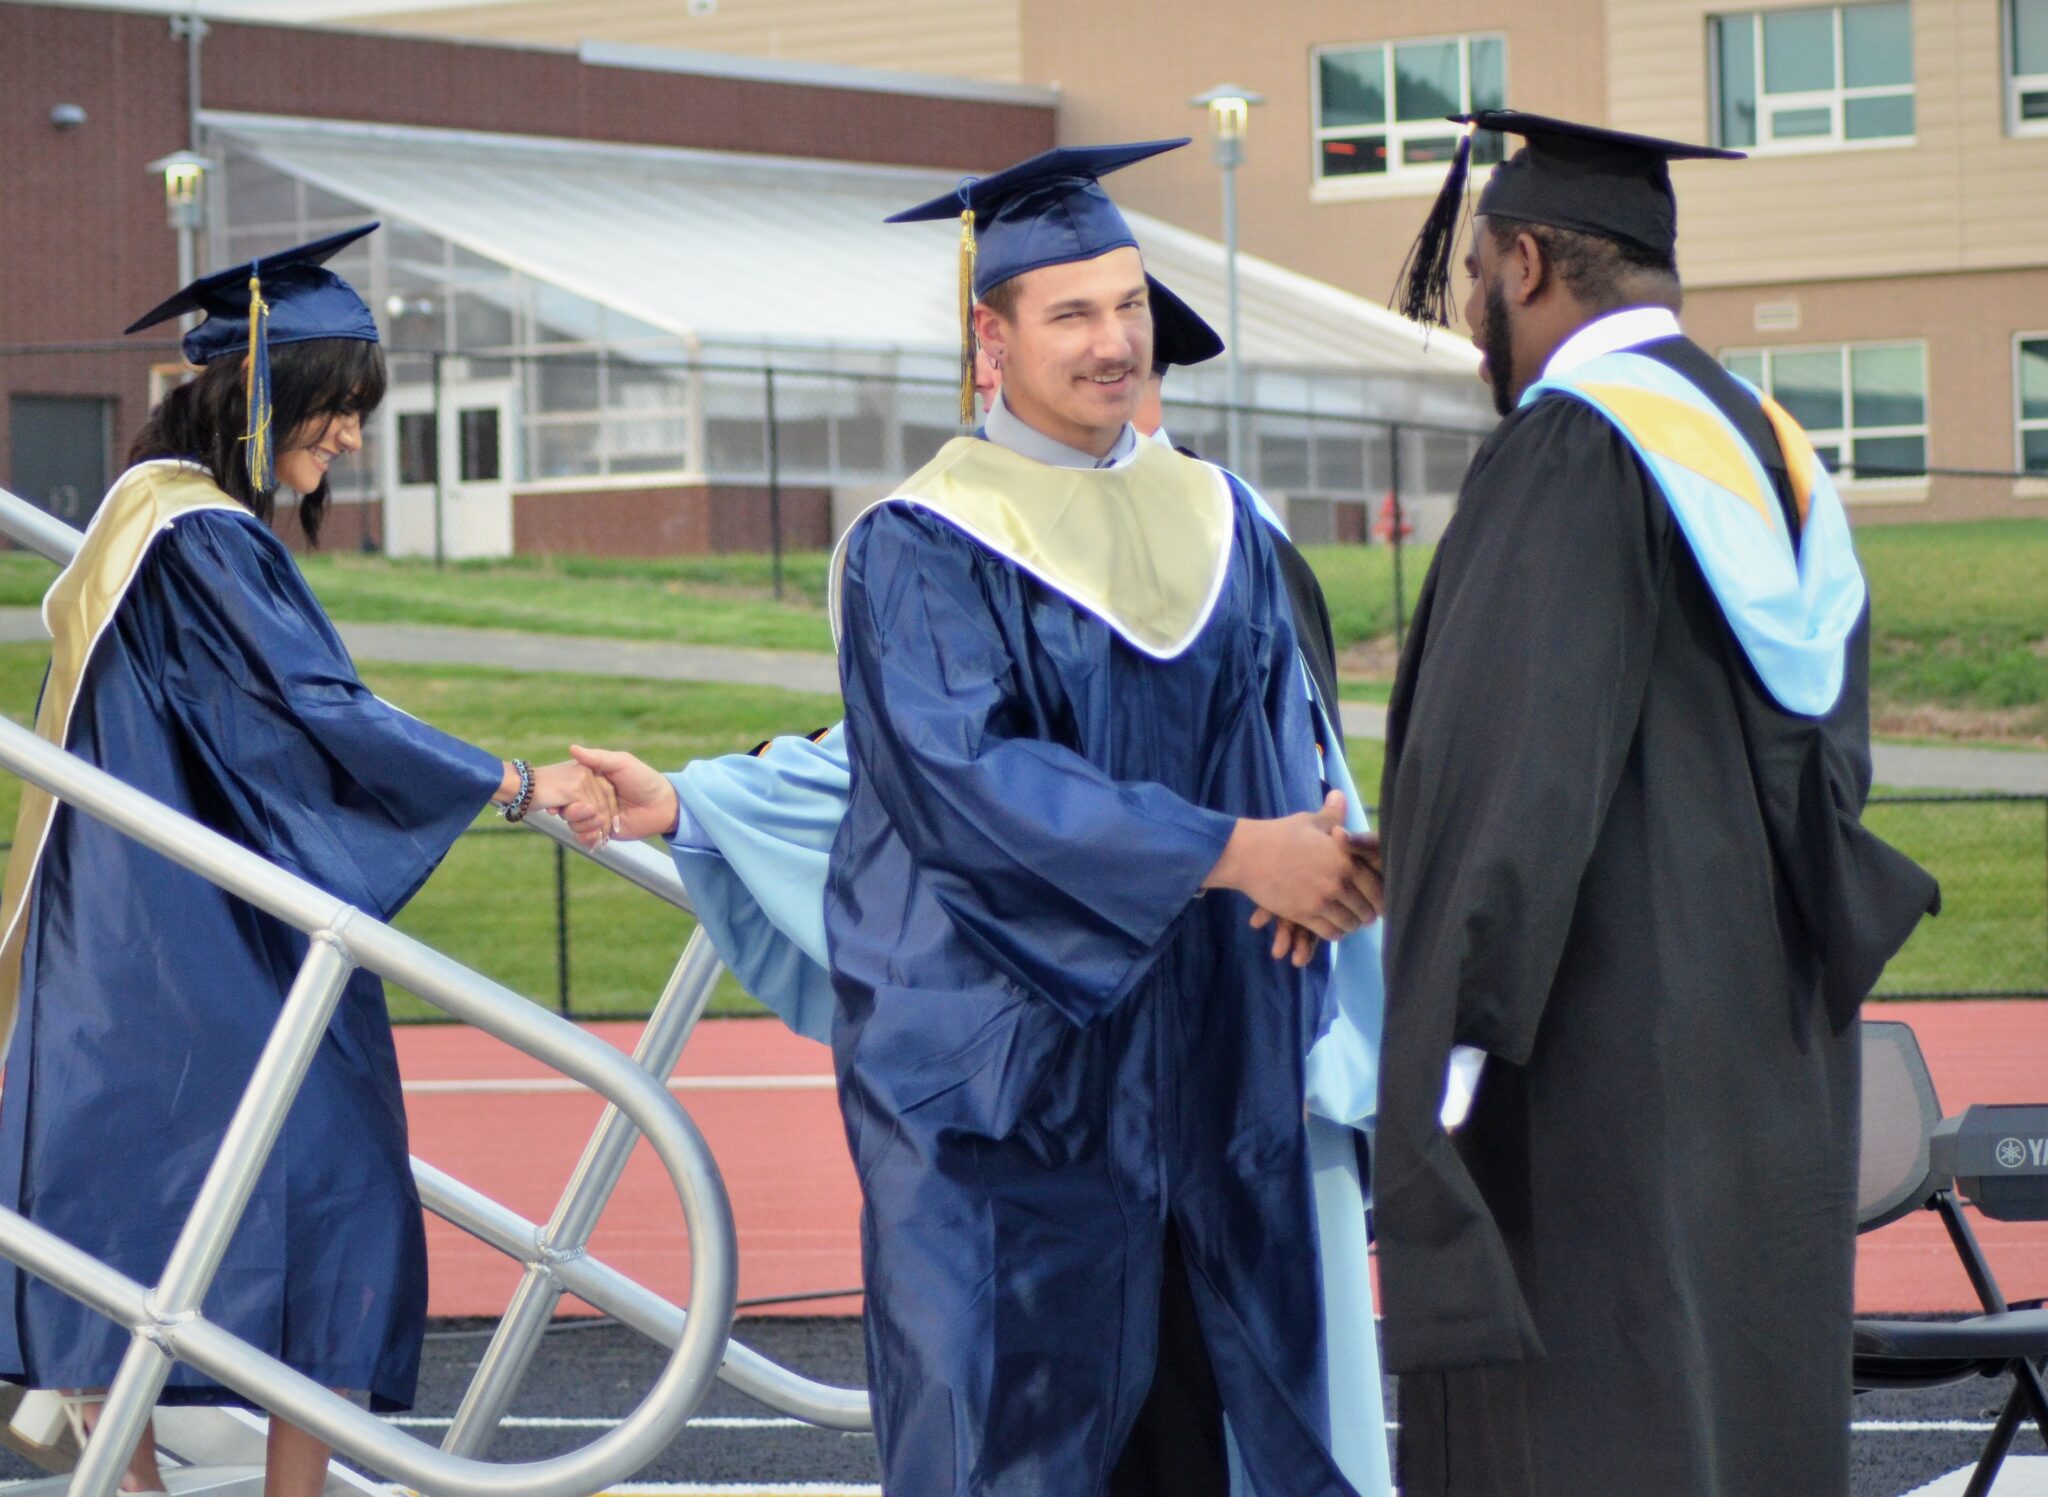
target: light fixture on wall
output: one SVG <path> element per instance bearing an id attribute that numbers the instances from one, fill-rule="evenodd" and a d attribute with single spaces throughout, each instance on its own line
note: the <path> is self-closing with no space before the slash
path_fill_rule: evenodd
<path id="1" fill-rule="evenodd" d="M 150 163 L 148 170 L 163 179 L 168 226 L 180 230 L 195 230 L 205 226 L 205 200 L 207 176 L 217 163 L 191 150 L 180 150 Z"/>

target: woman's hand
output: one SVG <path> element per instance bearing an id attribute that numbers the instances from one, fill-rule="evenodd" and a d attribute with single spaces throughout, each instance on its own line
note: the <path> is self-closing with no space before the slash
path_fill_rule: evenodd
<path id="1" fill-rule="evenodd" d="M 618 800 L 609 781 L 574 759 L 533 768 L 533 798 L 528 811 L 549 810 L 565 819 L 581 844 L 590 848 L 600 847 L 618 832 L 621 821 Z"/>
<path id="2" fill-rule="evenodd" d="M 570 750 L 577 763 L 605 779 L 615 795 L 619 818 L 614 835 L 636 839 L 669 835 L 678 825 L 680 807 L 674 788 L 669 779 L 629 753 L 572 746 Z"/>

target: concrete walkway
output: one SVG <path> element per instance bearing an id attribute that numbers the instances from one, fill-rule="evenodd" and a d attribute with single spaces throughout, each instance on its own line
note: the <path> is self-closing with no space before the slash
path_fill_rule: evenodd
<path id="1" fill-rule="evenodd" d="M 1895 790 L 2027 794 L 2048 794 L 2048 753 L 2028 750 L 1906 745 L 1880 742 L 1873 745 L 1874 777 L 1878 785 Z M 1343 728 L 1350 737 L 1385 738 L 1387 709 L 1375 704 L 1353 702 L 1342 705 Z"/>
<path id="2" fill-rule="evenodd" d="M 822 654 L 469 629 L 444 626 L 342 623 L 338 628 L 357 659 L 419 665 L 468 665 L 521 671 L 760 686 L 832 695 L 840 689 L 835 660 Z M 2048 752 L 1879 744 L 1874 747 L 1876 781 L 1892 789 L 2048 794 Z M 1377 704 L 1352 702 L 1343 705 L 1343 729 L 1353 737 L 1384 738 L 1386 710 Z M 31 642 L 45 637 L 36 609 L 0 607 L 0 642 Z"/>

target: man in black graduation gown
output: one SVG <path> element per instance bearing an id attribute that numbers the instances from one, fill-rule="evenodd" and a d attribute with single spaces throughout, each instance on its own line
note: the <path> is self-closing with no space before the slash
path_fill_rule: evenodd
<path id="1" fill-rule="evenodd" d="M 1932 878 L 1860 826 L 1869 780 L 1866 610 L 1838 500 L 1798 429 L 1681 334 L 1669 157 L 1725 155 L 1504 112 L 1475 122 L 1527 139 L 1481 195 L 1472 237 L 1468 318 L 1504 421 L 1475 458 L 1421 597 L 1393 692 L 1381 806 L 1387 862 L 1387 1013 L 1374 1173 L 1387 1364 L 1401 1375 L 1399 1460 L 1403 1492 L 1591 1497 L 1846 1493 L 1859 1074 L 1856 1005 L 1938 895 Z M 1781 639 L 1732 599 L 1771 566 L 1794 578 L 1834 568 Z M 1411 311 L 1441 292 L 1463 191 L 1459 180 L 1438 204 L 1409 289 Z M 1485 1056 L 1475 1101 L 1454 1141 L 1438 1119 L 1453 1047 Z M 1662 421 L 1703 435 L 1689 459 L 1728 481 L 1718 488 L 1641 435 Z M 1731 565 L 1711 526 L 1732 516 L 1781 548 Z"/>

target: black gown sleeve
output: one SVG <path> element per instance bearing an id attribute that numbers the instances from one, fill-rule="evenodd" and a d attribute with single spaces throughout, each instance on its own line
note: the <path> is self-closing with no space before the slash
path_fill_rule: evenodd
<path id="1" fill-rule="evenodd" d="M 1374 1181 L 1389 1367 L 1396 1371 L 1521 1360 L 1540 1350 L 1503 1242 L 1472 1178 L 1437 1120 L 1451 1046 L 1472 1044 L 1511 1064 L 1526 1062 L 1572 924 L 1579 887 L 1635 737 L 1652 655 L 1672 522 L 1632 453 L 1602 415 L 1577 401 L 1549 399 L 1514 414 L 1474 465 L 1435 563 L 1426 622 L 1396 693 L 1398 754 L 1390 756 L 1381 804 L 1387 860 L 1386 1015 Z"/>

